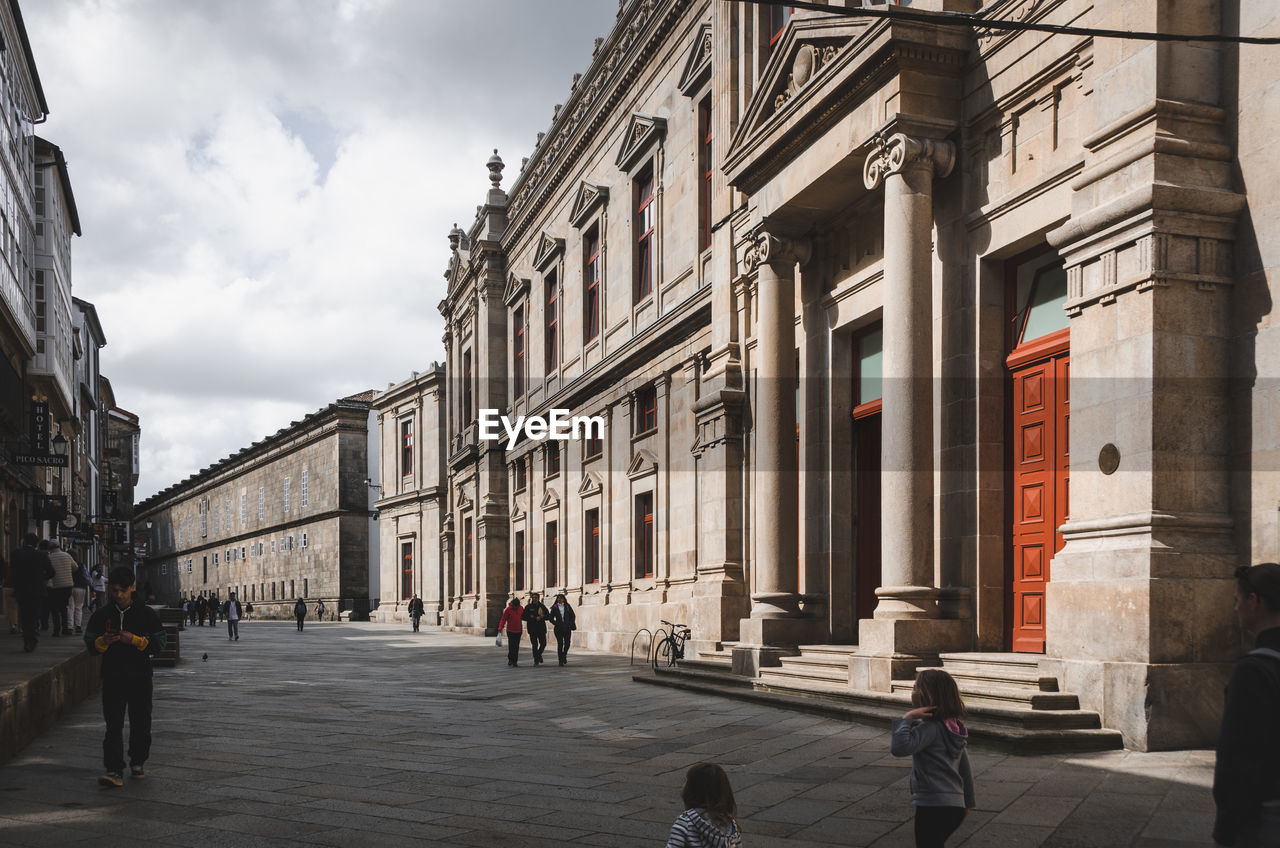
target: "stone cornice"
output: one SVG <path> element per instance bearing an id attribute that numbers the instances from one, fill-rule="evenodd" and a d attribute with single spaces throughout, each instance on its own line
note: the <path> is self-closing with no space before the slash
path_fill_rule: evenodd
<path id="1" fill-rule="evenodd" d="M 400 404 L 428 392 L 436 392 L 443 394 L 445 390 L 445 376 L 444 367 L 438 363 L 433 363 L 432 368 L 418 373 L 406 380 L 392 386 L 376 395 L 371 402 L 371 408 L 382 414 L 392 410 Z"/>

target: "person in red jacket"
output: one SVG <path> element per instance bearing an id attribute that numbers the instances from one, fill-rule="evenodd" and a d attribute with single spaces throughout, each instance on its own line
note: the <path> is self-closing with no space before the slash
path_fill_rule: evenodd
<path id="1" fill-rule="evenodd" d="M 518 598 L 513 597 L 508 606 L 503 612 L 498 625 L 499 632 L 505 632 L 508 644 L 508 667 L 518 667 L 519 646 L 523 630 L 522 617 L 522 608 Z"/>

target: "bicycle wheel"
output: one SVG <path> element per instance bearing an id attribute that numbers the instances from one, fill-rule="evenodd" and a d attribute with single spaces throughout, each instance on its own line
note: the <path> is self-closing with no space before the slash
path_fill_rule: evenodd
<path id="1" fill-rule="evenodd" d="M 672 638 L 667 637 L 659 644 L 656 652 L 654 661 L 655 667 L 659 667 L 664 668 L 674 666 L 676 659 L 676 647 Z"/>

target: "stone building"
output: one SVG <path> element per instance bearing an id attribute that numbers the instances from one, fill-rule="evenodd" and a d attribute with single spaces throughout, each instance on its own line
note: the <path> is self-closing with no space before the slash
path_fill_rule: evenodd
<path id="1" fill-rule="evenodd" d="M 289 618 L 295 599 L 324 600 L 331 611 L 348 610 L 356 617 L 368 615 L 371 521 L 367 483 L 371 469 L 368 439 L 372 391 L 339 400 L 143 501 L 134 509 L 133 535 L 146 534 L 149 547 L 137 573 L 140 587 L 149 583 L 158 601 L 169 604 L 190 596 L 212 596 L 224 601 L 233 590 L 243 602 L 254 603 L 254 616 Z"/>
<path id="2" fill-rule="evenodd" d="M 438 566 L 444 556 L 443 543 L 448 513 L 447 479 L 444 470 L 446 435 L 441 417 L 445 387 L 443 366 L 434 362 L 430 369 L 392 386 L 374 396 L 371 404 L 378 417 L 378 452 L 381 464 L 380 477 L 369 479 L 377 494 L 380 591 L 377 619 L 384 622 L 408 620 L 408 603 L 416 593 L 424 601 L 424 624 L 440 624 L 449 594 L 445 587 L 446 573 Z"/>
<path id="3" fill-rule="evenodd" d="M 917 0 L 906 10 L 850 0 L 820 11 L 716 0 L 628 0 L 508 190 L 497 154 L 489 162 L 490 186 L 472 224 L 453 230 L 445 300 L 447 503 L 439 565 L 446 626 L 491 631 L 509 594 L 563 588 L 577 607 L 580 642 L 625 651 L 636 631 L 665 619 L 690 623 L 698 646 L 761 679 L 825 661 L 822 685 L 884 694 L 922 665 L 996 659 L 1034 678 L 1051 677 L 1138 750 L 1212 743 L 1223 683 L 1242 642 L 1231 612 L 1235 564 L 1278 558 L 1276 398 L 1280 340 L 1270 323 L 1279 193 L 1267 141 L 1277 126 L 1279 70 L 1264 47 L 1143 35 L 1274 35 L 1280 15 L 1270 4 L 1104 0 Z M 491 441 L 480 438 L 484 411 L 546 416 L 554 408 L 605 420 L 601 439 Z"/>

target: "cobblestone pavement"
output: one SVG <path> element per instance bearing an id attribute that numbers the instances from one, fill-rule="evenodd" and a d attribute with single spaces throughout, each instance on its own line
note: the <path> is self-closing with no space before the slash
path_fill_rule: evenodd
<path id="1" fill-rule="evenodd" d="M 301 634 L 288 622 L 247 622 L 238 643 L 228 643 L 224 628 L 190 628 L 182 634 L 183 663 L 156 673 L 155 742 L 145 782 L 127 779 L 124 789 L 100 789 L 102 720 L 96 694 L 0 768 L 0 844 L 7 846 L 237 846 L 546 845 L 661 846 L 677 813 L 683 771 L 704 759 L 725 764 L 737 796 L 745 846 L 911 846 L 907 761 L 888 756 L 888 730 L 634 683 L 625 658 L 578 651 L 563 669 L 553 663 L 534 668 L 526 650 L 519 668 L 506 668 L 506 651 L 476 637 L 374 624 L 312 624 Z M 970 846 L 1185 846 L 1210 842 L 1212 751 L 1013 756 L 979 748 L 972 751 L 979 805 L 950 844 Z"/>

